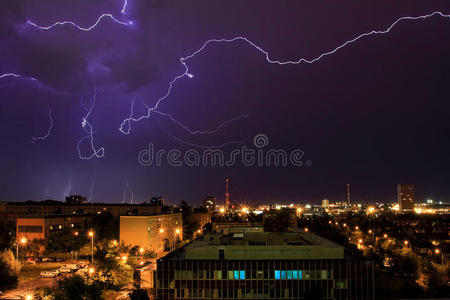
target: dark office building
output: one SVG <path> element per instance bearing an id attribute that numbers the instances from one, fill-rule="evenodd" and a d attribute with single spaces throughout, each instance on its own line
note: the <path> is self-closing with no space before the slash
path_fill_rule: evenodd
<path id="1" fill-rule="evenodd" d="M 218 234 L 205 234 L 203 240 L 197 240 L 158 260 L 156 273 L 155 288 L 157 299 L 301 299 L 307 296 L 312 299 L 374 299 L 373 266 L 372 262 L 344 256 L 344 248 L 330 241 L 310 233 L 288 233 L 246 232 L 228 235 Z"/>
<path id="2" fill-rule="evenodd" d="M 397 186 L 398 200 L 399 208 L 400 212 L 404 212 L 413 211 L 414 207 L 414 185 L 412 184 L 398 184 Z"/>

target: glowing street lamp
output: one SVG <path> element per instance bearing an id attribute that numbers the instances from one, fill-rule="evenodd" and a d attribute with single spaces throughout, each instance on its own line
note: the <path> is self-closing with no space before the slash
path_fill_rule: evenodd
<path id="1" fill-rule="evenodd" d="M 25 296 L 25 299 L 28 300 L 32 300 L 33 298 L 34 297 L 30 294 L 29 294 Z"/>
<path id="2" fill-rule="evenodd" d="M 241 211 L 242 211 L 243 214 L 247 214 L 248 212 L 248 208 L 247 207 L 243 207 Z"/>
<path id="3" fill-rule="evenodd" d="M 164 228 L 160 228 L 159 232 L 160 234 L 164 233 Z"/>
<path id="4" fill-rule="evenodd" d="M 306 226 L 304 229 L 305 232 L 308 232 L 309 230 Z"/>
<path id="5" fill-rule="evenodd" d="M 371 206 L 367 208 L 367 214 L 371 215 L 372 214 L 375 212 L 375 207 Z"/>
<path id="6" fill-rule="evenodd" d="M 18 240 L 16 243 L 16 259 L 20 259 L 19 258 L 18 254 L 19 244 L 21 244 L 23 245 L 21 246 L 25 246 L 27 242 L 27 239 L 24 237 L 23 236 L 20 240 L 20 243 L 19 242 Z"/>
<path id="7" fill-rule="evenodd" d="M 90 267 L 88 271 L 90 276 L 92 276 L 95 271 L 95 269 L 91 267 L 91 269 Z"/>
<path id="8" fill-rule="evenodd" d="M 91 239 L 91 262 L 93 262 L 93 243 L 94 235 L 94 231 L 90 230 L 88 233 L 88 235 Z"/>
<path id="9" fill-rule="evenodd" d="M 225 208 L 221 207 L 219 210 L 220 213 L 223 214 L 225 213 Z"/>
<path id="10" fill-rule="evenodd" d="M 384 239 L 387 239 L 388 237 L 387 233 L 386 235 L 385 233 L 383 236 Z"/>

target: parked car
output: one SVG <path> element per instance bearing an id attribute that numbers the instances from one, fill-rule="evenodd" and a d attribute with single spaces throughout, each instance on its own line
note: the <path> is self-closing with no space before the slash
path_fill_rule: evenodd
<path id="1" fill-rule="evenodd" d="M 56 262 L 63 262 L 66 260 L 63 258 L 56 258 Z"/>
<path id="2" fill-rule="evenodd" d="M 64 266 L 59 269 L 60 273 L 71 273 L 72 271 L 73 270 L 69 267 L 64 267 Z"/>
<path id="3" fill-rule="evenodd" d="M 50 271 L 44 271 L 40 273 L 41 278 L 53 278 L 57 276 L 58 275 L 54 272 Z"/>
<path id="4" fill-rule="evenodd" d="M 72 270 L 77 270 L 78 268 L 77 264 L 65 264 L 61 267 L 66 267 L 71 269 Z"/>
<path id="5" fill-rule="evenodd" d="M 50 262 L 53 261 L 49 258 L 42 258 L 41 261 L 44 262 Z"/>

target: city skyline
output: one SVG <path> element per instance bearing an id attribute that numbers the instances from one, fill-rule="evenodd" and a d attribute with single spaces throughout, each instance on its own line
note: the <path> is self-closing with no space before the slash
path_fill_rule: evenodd
<path id="1" fill-rule="evenodd" d="M 68 0 L 56 5 L 45 1 L 38 6 L 21 1 L 6 4 L 0 15 L 1 60 L 0 65 L 0 120 L 3 129 L 0 134 L 5 146 L 0 148 L 0 197 L 1 201 L 62 200 L 69 194 L 81 194 L 92 202 L 118 203 L 132 201 L 136 203 L 161 195 L 170 203 L 188 202 L 199 205 L 205 196 L 215 196 L 220 204 L 225 198 L 225 179 L 230 178 L 230 202 L 257 204 L 270 202 L 319 204 L 325 197 L 332 202 L 347 200 L 346 184 L 351 184 L 351 200 L 365 203 L 397 201 L 396 184 L 415 184 L 415 202 L 423 202 L 429 198 L 447 203 L 450 199 L 449 178 L 448 100 L 449 54 L 450 13 L 447 2 L 401 1 L 395 4 L 291 3 L 276 5 L 270 1 L 254 1 L 236 10 L 236 4 L 201 1 L 192 4 L 137 1 L 104 1 L 94 4 L 86 2 L 68 6 Z M 204 147 L 218 145 L 226 156 L 244 146 L 250 149 L 280 149 L 289 155 L 295 150 L 302 151 L 302 165 L 275 166 L 234 164 L 230 166 L 143 166 L 137 156 L 151 144 L 157 149 L 204 152 Z M 255 144 L 254 137 L 262 134 L 267 137 L 265 147 Z M 374 30 L 380 33 L 359 37 Z M 147 117 L 151 107 L 158 107 Z M 297 64 L 302 57 L 308 61 Z"/>

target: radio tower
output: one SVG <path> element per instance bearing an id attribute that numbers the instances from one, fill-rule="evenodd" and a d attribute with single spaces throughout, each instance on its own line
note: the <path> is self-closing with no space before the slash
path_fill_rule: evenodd
<path id="1" fill-rule="evenodd" d="M 230 179 L 226 178 L 226 184 L 225 201 L 225 205 L 226 209 L 229 209 L 230 207 L 230 201 L 229 196 L 230 198 L 229 187 L 229 180 Z"/>
<path id="2" fill-rule="evenodd" d="M 347 204 L 350 205 L 350 184 L 347 184 Z"/>

